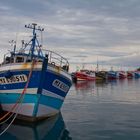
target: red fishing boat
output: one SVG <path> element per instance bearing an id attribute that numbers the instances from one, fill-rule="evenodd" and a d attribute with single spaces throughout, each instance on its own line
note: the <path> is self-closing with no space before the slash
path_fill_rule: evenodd
<path id="1" fill-rule="evenodd" d="M 124 71 L 118 71 L 119 79 L 125 79 L 127 77 L 127 73 Z"/>
<path id="2" fill-rule="evenodd" d="M 82 69 L 84 70 L 77 71 L 75 74 L 77 81 L 84 80 L 91 81 L 96 79 L 95 72 L 90 70 Z"/>
<path id="3" fill-rule="evenodd" d="M 134 76 L 134 72 L 132 71 L 127 71 L 127 78 L 133 78 Z"/>

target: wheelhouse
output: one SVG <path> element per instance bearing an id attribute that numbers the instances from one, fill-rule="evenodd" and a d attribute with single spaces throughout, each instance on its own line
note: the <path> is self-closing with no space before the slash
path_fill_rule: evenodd
<path id="1" fill-rule="evenodd" d="M 25 27 L 28 28 L 29 28 L 33 30 L 33 38 L 27 43 L 24 42 L 24 40 L 22 40 L 22 47 L 17 52 L 16 47 L 16 42 L 14 41 L 12 41 L 14 48 L 14 50 L 9 53 L 5 55 L 4 54 L 4 59 L 1 65 L 1 66 L 15 64 L 19 64 L 28 63 L 32 61 L 34 59 L 38 62 L 43 63 L 44 59 L 46 59 L 47 57 L 48 63 L 48 64 L 52 66 L 53 67 L 57 67 L 62 69 L 63 70 L 68 71 L 69 69 L 69 64 L 67 60 L 67 59 L 56 53 L 48 50 L 44 50 L 42 49 L 42 45 L 40 44 L 39 43 L 36 33 L 36 31 L 40 31 L 40 32 L 44 31 L 44 29 L 39 27 L 37 29 L 37 24 L 33 23 L 32 24 L 31 26 L 29 23 L 28 27 L 26 24 Z"/>
<path id="2" fill-rule="evenodd" d="M 43 52 L 43 56 L 34 55 L 33 57 L 36 61 L 37 62 L 42 63 L 44 58 L 47 57 L 48 59 L 48 64 L 55 67 L 60 68 L 66 71 L 70 70 L 69 69 L 69 64 L 67 60 L 67 59 L 56 53 L 48 50 L 43 50 L 44 54 Z M 5 55 L 4 54 L 4 59 L 2 63 L 1 62 L 1 66 L 16 64 L 30 63 L 32 61 L 32 57 L 28 54 L 24 53 L 16 53 L 10 52 L 12 53 L 9 53 Z"/>

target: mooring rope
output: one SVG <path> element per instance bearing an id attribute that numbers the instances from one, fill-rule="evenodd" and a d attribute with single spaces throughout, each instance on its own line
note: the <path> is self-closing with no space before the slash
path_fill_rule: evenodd
<path id="1" fill-rule="evenodd" d="M 20 110 L 22 103 L 21 101 L 20 107 L 19 105 L 17 108 L 17 113 L 15 114 L 16 113 L 12 113 L 12 114 L 9 118 L 2 122 L 4 122 L 4 123 L 8 121 L 12 116 L 14 116 L 10 123 L 9 124 L 0 134 L 0 136 L 4 134 L 9 128 L 12 124 L 16 118 L 18 114 L 19 109 Z M 22 100 L 23 100 L 23 99 L 22 98 Z"/>
<path id="2" fill-rule="evenodd" d="M 14 111 L 16 111 L 16 109 L 18 110 L 17 108 L 18 108 L 18 106 L 13 110 L 13 112 L 12 111 L 10 116 L 8 115 L 9 117 L 6 119 L 0 122 L 0 125 L 4 124 L 5 122 L 7 122 L 12 116 L 14 116 L 15 114 Z M 22 102 L 24 98 L 24 95 L 23 98 L 21 98 L 21 101 L 17 103 L 20 103 L 21 106 Z M 25 94 L 24 94 L 25 95 Z M 18 111 L 17 111 L 18 112 Z"/>
<path id="3" fill-rule="evenodd" d="M 7 112 L 7 114 L 6 114 L 2 117 L 2 120 L 8 116 L 9 116 L 6 120 L 0 122 L 0 125 L 8 121 L 13 116 L 14 116 L 15 113 L 13 112 L 16 111 L 16 110 L 18 106 L 15 106 L 15 108 L 14 109 L 11 109 L 11 111 Z M 17 101 L 16 103 L 18 104 L 19 103 L 21 104 L 24 98 L 24 96 L 25 94 L 22 94 L 20 97 Z M 10 117 L 9 115 L 11 113 Z M 11 112 L 9 113 L 9 112 Z M 12 111 L 12 112 L 11 111 Z"/>
<path id="4" fill-rule="evenodd" d="M 8 111 L 5 115 L 0 118 L 0 122 L 1 120 L 2 122 L 0 124 L 2 124 L 9 120 L 14 114 L 15 114 L 15 115 L 11 122 L 10 123 L 0 134 L 1 136 L 5 131 L 6 133 L 6 131 L 11 125 L 17 116 L 18 114 L 19 108 L 20 110 L 19 105 L 17 108 L 18 103 L 20 103 L 20 106 L 22 104 L 26 90 L 30 81 L 32 74 L 35 62 L 35 60 L 33 60 L 32 63 L 29 75 L 28 74 L 28 78 L 25 86 L 22 92 L 20 97 L 18 99 L 14 106 L 12 107 L 11 111 Z M 2 120 L 6 118 L 10 113 L 16 110 L 17 109 L 16 115 L 15 113 L 12 113 L 10 116 L 10 118 L 9 116 L 6 120 L 2 121 Z"/>

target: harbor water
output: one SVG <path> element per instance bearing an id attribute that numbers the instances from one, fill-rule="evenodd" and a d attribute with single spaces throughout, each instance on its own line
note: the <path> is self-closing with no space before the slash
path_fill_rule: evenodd
<path id="1" fill-rule="evenodd" d="M 95 81 L 91 82 L 83 82 L 85 81 L 78 82 L 73 85 L 66 98 L 62 107 L 60 114 L 47 120 L 42 121 L 35 124 L 26 124 L 18 120 L 14 122 L 8 130 L 1 136 L 0 135 L 0 140 L 61 140 L 140 140 L 140 79 L 126 79 L 124 80 L 115 80 L 99 82 Z M 4 123 L 6 124 L 0 125 L 0 131 L 2 131 L 9 123 Z"/>

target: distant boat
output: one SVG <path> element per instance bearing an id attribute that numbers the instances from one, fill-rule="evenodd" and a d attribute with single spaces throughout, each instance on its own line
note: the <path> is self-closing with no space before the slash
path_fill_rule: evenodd
<path id="1" fill-rule="evenodd" d="M 69 90 L 72 84 L 71 76 L 68 72 L 69 68 L 69 64 L 67 59 L 56 53 L 48 50 L 43 50 L 42 47 L 37 38 L 37 31 L 45 31 L 33 23 L 32 25 L 24 26 L 27 28 L 32 29 L 33 33 L 32 39 L 27 43 L 22 42 L 22 46 L 20 50 L 16 52 L 16 47 L 14 44 L 14 50 L 4 56 L 4 60 L 0 66 L 0 102 L 2 110 L 9 112 L 18 113 L 18 116 L 22 119 L 33 121 L 44 118 L 49 117 L 58 113 Z"/>
<path id="2" fill-rule="evenodd" d="M 107 72 L 105 71 L 97 71 L 96 74 L 96 80 L 103 80 L 107 79 Z"/>
<path id="3" fill-rule="evenodd" d="M 108 71 L 107 74 L 107 78 L 110 80 L 118 79 L 118 77 L 119 77 L 117 72 L 112 70 L 110 71 Z"/>
<path id="4" fill-rule="evenodd" d="M 127 73 L 124 71 L 118 71 L 119 80 L 120 79 L 125 79 L 127 77 Z"/>
<path id="5" fill-rule="evenodd" d="M 77 82 L 76 73 L 74 72 L 71 73 L 72 80 L 75 84 Z"/>
<path id="6" fill-rule="evenodd" d="M 133 78 L 134 76 L 134 72 L 132 71 L 127 71 L 127 78 Z"/>
<path id="7" fill-rule="evenodd" d="M 140 71 L 134 71 L 134 77 L 136 78 L 140 78 Z"/>
<path id="8" fill-rule="evenodd" d="M 91 81 L 96 79 L 95 72 L 90 70 L 83 69 L 81 70 L 76 72 L 75 74 L 77 81 L 86 80 L 87 81 Z"/>

